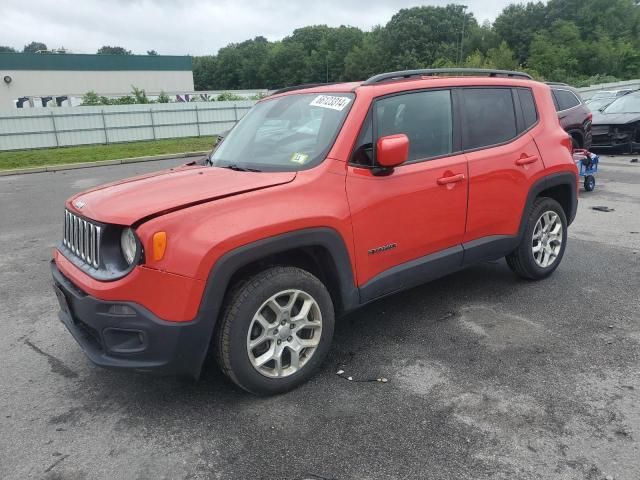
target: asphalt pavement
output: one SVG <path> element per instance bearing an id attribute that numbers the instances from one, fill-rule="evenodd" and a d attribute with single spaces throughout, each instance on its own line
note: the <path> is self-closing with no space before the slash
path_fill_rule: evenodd
<path id="1" fill-rule="evenodd" d="M 57 303 L 50 284 L 50 251 L 61 235 L 64 200 L 72 194 L 101 183 L 182 163 L 181 159 L 0 178 L 0 479 L 346 479 L 640 479 L 640 165 L 627 157 L 604 157 L 595 192 L 581 192 L 577 221 L 570 227 L 569 242 L 562 265 L 550 279 L 533 283 L 517 279 L 502 260 L 481 265 L 372 304 L 339 321 L 329 358 L 313 380 L 291 393 L 271 398 L 256 398 L 236 389 L 210 362 L 199 382 L 104 370 L 91 365 L 57 317 Z M 335 374 L 341 368 L 353 382 Z M 614 211 L 593 210 L 594 205 L 608 207 Z M 384 376 L 386 383 L 371 381 Z"/>

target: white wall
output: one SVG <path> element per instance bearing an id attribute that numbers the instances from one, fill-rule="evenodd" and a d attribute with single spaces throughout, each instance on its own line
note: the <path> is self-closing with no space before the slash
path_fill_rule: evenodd
<path id="1" fill-rule="evenodd" d="M 154 93 L 176 91 L 194 91 L 193 75 L 191 71 L 68 71 L 48 70 L 44 71 L 32 70 L 1 70 L 0 75 L 0 111 L 12 110 L 16 108 L 14 102 L 17 98 L 24 96 L 54 96 L 67 95 L 80 96 L 92 90 L 101 95 L 121 95 L 131 93 L 132 85 L 145 90 L 149 93 Z M 7 75 L 13 79 L 8 85 L 2 80 Z"/>
<path id="2" fill-rule="evenodd" d="M 252 100 L 232 102 L 203 102 L 73 107 L 26 109 L 17 109 L 7 112 L 0 112 L 0 151 L 88 144 L 101 144 L 172 138 L 215 135 L 232 128 L 243 115 L 256 103 Z"/>

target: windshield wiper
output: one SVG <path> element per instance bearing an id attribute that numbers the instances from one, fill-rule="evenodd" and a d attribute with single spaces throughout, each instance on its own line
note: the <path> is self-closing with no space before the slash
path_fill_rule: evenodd
<path id="1" fill-rule="evenodd" d="M 252 172 L 261 172 L 261 170 L 252 168 L 242 167 L 236 164 L 230 164 L 228 165 L 223 166 L 220 168 L 227 168 L 235 171 Z"/>

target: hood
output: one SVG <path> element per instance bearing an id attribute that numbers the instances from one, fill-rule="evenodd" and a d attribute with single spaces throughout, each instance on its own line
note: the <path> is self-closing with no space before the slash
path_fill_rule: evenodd
<path id="1" fill-rule="evenodd" d="M 85 217 L 105 223 L 124 225 L 131 225 L 143 219 L 221 198 L 292 182 L 297 172 L 244 172 L 221 168 L 193 166 L 176 168 L 136 177 L 100 186 L 73 196 L 67 202 L 67 208 Z"/>
<path id="2" fill-rule="evenodd" d="M 605 113 L 597 111 L 593 113 L 592 125 L 621 125 L 638 121 L 640 121 L 640 113 Z"/>

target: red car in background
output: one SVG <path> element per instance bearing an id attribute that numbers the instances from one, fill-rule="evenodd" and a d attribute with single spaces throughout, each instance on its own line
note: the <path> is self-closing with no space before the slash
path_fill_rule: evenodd
<path id="1" fill-rule="evenodd" d="M 585 103 L 577 90 L 563 83 L 559 83 L 547 82 L 551 88 L 553 100 L 557 111 L 561 126 L 571 136 L 574 149 L 583 149 L 590 150 L 592 143 L 592 121 L 593 115 L 590 109 Z"/>

